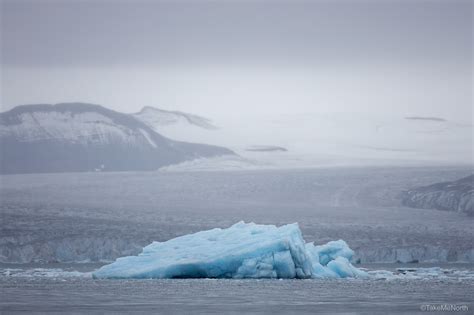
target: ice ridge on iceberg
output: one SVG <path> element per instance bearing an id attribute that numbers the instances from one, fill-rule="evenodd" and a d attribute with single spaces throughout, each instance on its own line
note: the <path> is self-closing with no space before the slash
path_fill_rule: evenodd
<path id="1" fill-rule="evenodd" d="M 143 248 L 142 253 L 137 256 L 130 256 L 117 259 L 114 263 L 104 266 L 93 273 L 93 278 L 115 278 L 119 279 L 128 278 L 237 278 L 322 278 L 365 277 L 367 273 L 352 266 L 350 262 L 353 252 L 343 240 L 333 241 L 321 246 L 316 246 L 312 243 L 305 243 L 297 223 L 277 227 L 273 225 L 260 225 L 253 223 L 239 222 L 226 229 L 217 228 L 179 237 L 163 242 L 155 242 Z"/>

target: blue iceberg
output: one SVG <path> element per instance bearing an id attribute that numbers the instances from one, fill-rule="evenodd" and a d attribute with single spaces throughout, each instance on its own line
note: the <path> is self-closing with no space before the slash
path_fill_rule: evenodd
<path id="1" fill-rule="evenodd" d="M 248 278 L 327 278 L 366 277 L 367 273 L 352 266 L 350 262 L 353 252 L 343 240 L 333 241 L 320 246 L 305 242 L 297 223 L 277 227 L 273 225 L 260 225 L 253 223 L 240 222 L 226 229 L 217 228 L 179 237 L 163 242 L 155 242 L 143 248 L 142 253 L 137 256 L 130 256 L 117 259 L 114 263 L 104 266 L 93 273 L 93 278 L 112 278 L 116 279 L 135 278 L 139 279 L 152 278 L 160 279 L 167 278 L 233 278 L 237 279 Z"/>

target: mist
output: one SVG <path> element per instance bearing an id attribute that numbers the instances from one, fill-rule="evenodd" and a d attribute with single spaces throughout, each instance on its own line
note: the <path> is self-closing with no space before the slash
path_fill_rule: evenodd
<path id="1" fill-rule="evenodd" d="M 119 111 L 134 112 L 146 105 L 167 109 L 181 110 L 218 118 L 231 112 L 240 114 L 353 112 L 358 113 L 386 113 L 392 115 L 421 115 L 468 121 L 472 119 L 472 1 L 299 1 L 295 3 L 256 1 L 195 2 L 191 1 L 139 1 L 139 5 L 124 1 L 7 1 L 2 1 L 2 107 L 6 110 L 20 104 L 80 101 L 101 104 Z"/>

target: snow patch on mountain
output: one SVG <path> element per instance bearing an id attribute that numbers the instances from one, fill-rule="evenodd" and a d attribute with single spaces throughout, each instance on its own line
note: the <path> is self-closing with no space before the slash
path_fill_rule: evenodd
<path id="1" fill-rule="evenodd" d="M 12 136 L 23 142 L 31 142 L 49 140 L 67 141 L 80 144 L 105 144 L 114 141 L 122 141 L 129 144 L 139 141 L 141 135 L 145 136 L 145 131 L 141 129 L 139 133 L 117 124 L 110 118 L 96 112 L 82 112 L 78 113 L 68 112 L 59 112 L 55 111 L 45 112 L 26 112 L 18 115 L 19 123 L 12 125 L 1 125 L 1 131 L 0 136 Z"/>
<path id="2" fill-rule="evenodd" d="M 157 148 L 157 144 L 151 139 L 151 137 L 148 132 L 140 128 L 139 130 L 144 137 L 145 137 L 148 142 L 152 147 Z"/>
<path id="3" fill-rule="evenodd" d="M 172 111 L 164 110 L 148 106 L 145 106 L 140 112 L 133 114 L 137 118 L 152 128 L 158 128 L 177 124 L 184 125 L 190 125 L 201 128 L 211 130 L 217 129 L 210 119 L 200 116 L 179 111 Z"/>

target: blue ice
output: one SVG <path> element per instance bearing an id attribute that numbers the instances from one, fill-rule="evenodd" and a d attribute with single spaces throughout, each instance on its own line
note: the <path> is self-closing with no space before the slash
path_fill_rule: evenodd
<path id="1" fill-rule="evenodd" d="M 94 278 L 135 278 L 139 279 L 148 278 L 233 278 L 237 279 L 248 278 L 324 278 L 365 277 L 367 273 L 354 267 L 350 262 L 353 252 L 343 240 L 335 241 L 319 246 L 304 241 L 302 234 L 297 223 L 279 226 L 239 222 L 226 229 L 217 228 L 179 237 L 163 242 L 155 242 L 143 248 L 142 253 L 137 256 L 131 256 L 119 258 L 113 263 L 104 266 L 93 273 Z"/>

